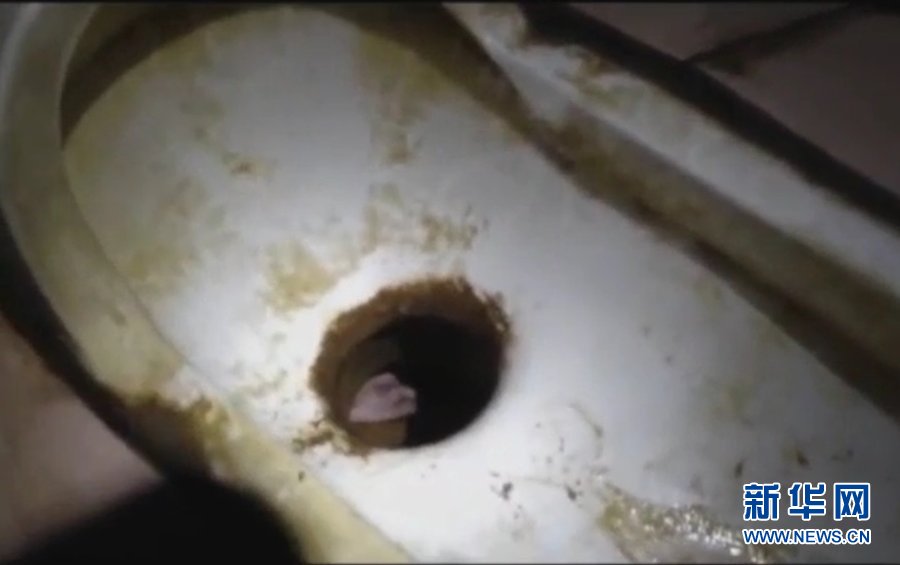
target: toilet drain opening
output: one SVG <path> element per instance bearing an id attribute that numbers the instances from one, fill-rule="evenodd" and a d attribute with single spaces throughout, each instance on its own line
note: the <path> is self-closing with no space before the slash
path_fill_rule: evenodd
<path id="1" fill-rule="evenodd" d="M 369 301 L 337 317 L 327 331 L 312 371 L 312 385 L 325 403 L 328 419 L 346 432 L 352 445 L 358 448 L 385 448 L 414 447 L 439 442 L 464 429 L 475 420 L 489 404 L 498 387 L 510 333 L 508 322 L 497 297 L 480 295 L 462 278 L 421 281 L 384 289 Z M 397 414 L 380 421 L 365 418 L 375 404 L 360 404 L 360 398 L 373 398 L 360 390 L 378 391 L 391 402 Z"/>

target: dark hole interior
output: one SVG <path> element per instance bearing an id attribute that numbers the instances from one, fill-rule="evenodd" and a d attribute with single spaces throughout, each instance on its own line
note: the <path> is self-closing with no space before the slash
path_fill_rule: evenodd
<path id="1" fill-rule="evenodd" d="M 499 385 L 511 332 L 500 296 L 476 292 L 464 278 L 419 280 L 383 289 L 368 301 L 339 315 L 330 325 L 311 371 L 311 385 L 325 403 L 327 420 L 343 432 L 349 452 L 363 454 L 373 448 L 410 448 L 442 441 L 466 428 L 479 417 L 491 401 Z M 416 409 L 413 414 L 375 422 L 354 421 L 349 418 L 357 395 L 370 380 L 384 372 L 391 372 L 401 384 L 416 391 Z"/>
<path id="2" fill-rule="evenodd" d="M 461 430 L 476 419 L 489 402 L 497 387 L 501 366 L 501 344 L 497 336 L 433 315 L 399 317 L 374 334 L 370 339 L 388 339 L 397 345 L 400 351 L 400 358 L 377 370 L 392 372 L 402 382 L 417 391 L 417 412 L 409 418 L 404 447 L 412 447 L 438 442 Z"/>

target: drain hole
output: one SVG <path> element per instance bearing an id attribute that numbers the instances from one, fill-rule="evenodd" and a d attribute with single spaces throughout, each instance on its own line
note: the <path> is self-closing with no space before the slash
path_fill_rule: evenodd
<path id="1" fill-rule="evenodd" d="M 329 328 L 312 373 L 313 385 L 325 402 L 330 420 L 348 433 L 350 441 L 357 447 L 413 447 L 439 442 L 464 429 L 475 420 L 488 405 L 499 384 L 509 332 L 508 323 L 496 298 L 480 296 L 462 279 L 423 281 L 383 290 L 367 303 L 338 317 Z M 390 372 L 402 386 L 415 390 L 415 412 L 411 415 L 381 422 L 350 421 L 350 410 L 361 388 L 373 378 Z"/>
<path id="2" fill-rule="evenodd" d="M 386 371 L 396 375 L 399 381 L 417 392 L 417 410 L 409 419 L 404 445 L 413 446 L 437 442 L 450 436 L 472 422 L 487 405 L 496 389 L 499 373 L 499 352 L 494 341 L 486 335 L 479 335 L 463 325 L 433 315 L 401 317 L 376 334 L 372 339 L 397 344 L 399 351 L 398 358 L 375 373 Z"/>

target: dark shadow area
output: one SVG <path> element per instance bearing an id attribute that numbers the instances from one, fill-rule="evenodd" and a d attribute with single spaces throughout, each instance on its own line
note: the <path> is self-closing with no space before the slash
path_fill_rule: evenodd
<path id="1" fill-rule="evenodd" d="M 276 520 L 251 498 L 211 481 L 196 477 L 180 476 L 122 503 L 105 513 L 49 538 L 46 542 L 7 562 L 11 565 L 27 565 L 73 563 L 155 563 L 178 562 L 212 563 L 229 561 L 238 563 L 293 564 L 301 563 L 294 554 L 288 538 L 282 533 Z"/>
<path id="2" fill-rule="evenodd" d="M 390 371 L 417 392 L 418 410 L 410 418 L 404 447 L 413 447 L 439 442 L 462 430 L 475 420 L 489 403 L 498 385 L 502 364 L 502 344 L 499 338 L 488 332 L 479 334 L 466 327 L 436 316 L 400 317 L 375 334 L 372 339 L 390 339 L 398 345 L 402 355 L 397 361 L 377 372 Z"/>

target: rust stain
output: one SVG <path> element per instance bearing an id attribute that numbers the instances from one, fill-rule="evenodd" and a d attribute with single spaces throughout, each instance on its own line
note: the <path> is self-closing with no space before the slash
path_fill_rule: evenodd
<path id="1" fill-rule="evenodd" d="M 434 252 L 455 247 L 463 249 L 469 249 L 478 230 L 477 226 L 470 224 L 456 224 L 447 218 L 443 218 L 428 212 L 423 212 L 420 218 L 420 223 L 425 235 L 420 247 L 424 252 Z"/>
<path id="2" fill-rule="evenodd" d="M 701 275 L 694 280 L 693 289 L 700 300 L 707 308 L 710 312 L 718 312 L 724 304 L 724 294 L 721 284 L 710 276 Z"/>
<path id="3" fill-rule="evenodd" d="M 615 73 L 621 69 L 594 54 L 577 47 L 566 48 L 566 54 L 577 61 L 575 71 L 570 74 L 558 74 L 561 78 L 570 84 L 581 94 L 590 101 L 607 108 L 624 108 L 633 102 L 632 98 L 634 94 L 621 84 L 601 84 L 604 76 Z"/>
<path id="4" fill-rule="evenodd" d="M 247 427 L 248 434 L 230 433 L 246 424 L 239 416 L 230 414 L 213 400 L 202 398 L 185 407 L 176 406 L 168 399 L 153 395 L 133 402 L 128 413 L 129 420 L 145 439 L 166 457 L 168 461 L 180 468 L 187 467 L 195 471 L 220 473 L 226 479 L 251 489 L 275 504 L 299 538 L 300 545 L 297 549 L 299 558 L 327 561 L 326 555 L 333 555 L 319 549 L 309 549 L 311 540 L 319 539 L 312 530 L 303 530 L 302 526 L 309 515 L 290 511 L 290 507 L 303 509 L 307 496 L 300 492 L 294 491 L 285 506 L 278 506 L 276 499 L 287 489 L 313 480 L 313 500 L 322 501 L 315 478 L 285 459 L 281 449 L 275 446 L 266 438 Z M 385 561 L 396 561 L 400 554 L 394 553 Z M 353 520 L 351 512 L 337 520 Z M 310 436 L 310 442 L 315 443 L 323 440 Z M 350 531 L 363 531 L 350 524 Z"/>
<path id="5" fill-rule="evenodd" d="M 752 404 L 757 395 L 759 384 L 758 379 L 744 375 L 731 378 L 711 378 L 706 380 L 706 396 L 711 413 L 717 422 L 728 421 L 735 421 L 745 425 L 752 425 L 752 420 L 750 409 Z"/>
<path id="6" fill-rule="evenodd" d="M 160 203 L 157 214 L 161 221 L 168 224 L 179 224 L 183 227 L 185 223 L 191 221 L 208 202 L 208 197 L 202 185 L 190 178 L 182 178 L 175 183 L 173 187 L 164 194 Z"/>
<path id="7" fill-rule="evenodd" d="M 253 176 L 259 174 L 259 165 L 247 159 L 238 157 L 232 163 L 230 169 L 231 174 L 236 175 L 242 175 Z"/>
<path id="8" fill-rule="evenodd" d="M 343 259 L 352 266 L 384 244 L 413 247 L 427 253 L 435 253 L 470 249 L 479 228 L 470 218 L 472 210 L 467 210 L 462 218 L 456 219 L 448 215 L 440 216 L 421 207 L 414 207 L 408 204 L 402 199 L 399 189 L 395 184 L 388 183 L 373 186 L 368 204 L 365 210 L 363 226 L 360 239 L 354 249 Z"/>
<path id="9" fill-rule="evenodd" d="M 208 469 L 209 463 L 207 448 L 204 440 L 205 430 L 215 426 L 207 423 L 207 419 L 215 420 L 215 407 L 207 398 L 198 399 L 185 408 L 179 408 L 160 396 L 154 394 L 133 400 L 130 407 L 129 418 L 146 436 L 151 438 L 155 445 L 175 464 L 195 469 Z"/>
<path id="10" fill-rule="evenodd" d="M 419 142 L 410 142 L 409 136 L 407 132 L 396 128 L 380 133 L 381 137 L 379 141 L 384 146 L 384 154 L 383 159 L 385 164 L 396 165 L 408 163 L 412 158 L 419 145 Z"/>
<path id="11" fill-rule="evenodd" d="M 211 204 L 207 191 L 199 182 L 189 177 L 178 179 L 163 193 L 155 210 L 144 228 L 138 228 L 122 237 L 132 241 L 127 244 L 119 242 L 119 247 L 126 251 L 119 256 L 119 264 L 122 271 L 137 291 L 151 298 L 157 298 L 178 290 L 194 265 L 201 259 L 204 250 L 220 250 L 236 239 L 237 235 L 227 229 L 227 214 L 224 206 Z"/>
<path id="12" fill-rule="evenodd" d="M 301 452 L 315 447 L 332 443 L 335 439 L 336 433 L 333 428 L 325 424 L 323 420 L 316 420 L 310 427 L 310 428 L 293 439 L 292 443 L 295 448 Z"/>
<path id="13" fill-rule="evenodd" d="M 373 184 L 364 212 L 362 226 L 357 232 L 338 233 L 332 225 L 327 230 L 327 238 L 340 243 L 336 253 L 319 256 L 299 243 L 274 246 L 267 251 L 266 267 L 267 288 L 263 294 L 264 300 L 273 311 L 284 314 L 313 304 L 342 278 L 357 269 L 361 261 L 381 247 L 387 245 L 409 247 L 433 254 L 468 250 L 471 246 L 480 228 L 471 220 L 472 209 L 467 209 L 460 219 L 435 214 L 421 207 L 413 207 L 403 199 L 396 183 Z"/>
<path id="14" fill-rule="evenodd" d="M 277 393 L 283 389 L 288 380 L 288 371 L 284 369 L 280 369 L 272 375 L 267 377 L 263 375 L 254 374 L 254 384 L 245 385 L 240 388 L 240 394 L 243 396 L 257 399 Z"/>
<path id="15" fill-rule="evenodd" d="M 337 282 L 336 276 L 324 268 L 318 258 L 301 244 L 294 242 L 269 248 L 266 269 L 267 288 L 263 294 L 264 301 L 275 313 L 288 314 L 295 310 L 312 304 Z"/>
<path id="16" fill-rule="evenodd" d="M 300 453 L 323 446 L 330 446 L 337 453 L 345 455 L 356 455 L 366 459 L 369 451 L 360 448 L 357 444 L 353 443 L 344 431 L 337 427 L 330 421 L 324 418 L 319 418 L 311 423 L 306 429 L 302 430 L 293 438 L 292 443 L 295 450 Z"/>
<path id="17" fill-rule="evenodd" d="M 192 137 L 203 148 L 219 158 L 223 166 L 232 176 L 258 178 L 270 181 L 275 167 L 271 161 L 255 156 L 247 155 L 228 147 L 214 132 L 211 124 L 195 125 L 192 130 Z"/>
<path id="18" fill-rule="evenodd" d="M 189 246 L 161 243 L 151 243 L 145 245 L 143 249 L 135 250 L 125 262 L 122 269 L 123 273 L 140 293 L 144 293 L 152 297 L 159 297 L 176 290 L 194 262 L 197 258 L 196 253 Z"/>
<path id="19" fill-rule="evenodd" d="M 806 454 L 800 446 L 795 444 L 783 446 L 781 451 L 783 459 L 789 464 L 802 468 L 809 468 L 810 462 Z"/>
<path id="20" fill-rule="evenodd" d="M 407 163 L 414 157 L 419 142 L 410 138 L 412 126 L 426 115 L 430 108 L 444 96 L 450 83 L 441 73 L 411 50 L 406 50 L 394 43 L 374 34 L 362 33 L 357 48 L 357 73 L 362 84 L 371 95 L 374 105 L 372 112 L 372 126 L 373 144 L 381 154 L 382 162 L 391 165 Z"/>
<path id="21" fill-rule="evenodd" d="M 571 58 L 577 60 L 577 68 L 573 78 L 579 81 L 593 81 L 608 74 L 622 71 L 618 66 L 596 54 L 577 46 L 568 46 L 563 48 L 564 53 Z"/>

